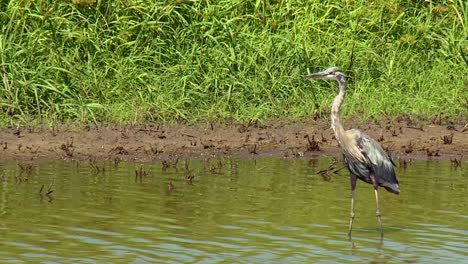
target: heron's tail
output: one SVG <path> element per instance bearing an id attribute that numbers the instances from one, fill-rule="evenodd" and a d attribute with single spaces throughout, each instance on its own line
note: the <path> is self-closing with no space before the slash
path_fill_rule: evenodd
<path id="1" fill-rule="evenodd" d="M 372 168 L 374 172 L 378 179 L 378 184 L 383 187 L 388 191 L 395 194 L 399 194 L 400 192 L 399 183 L 396 175 L 394 169 L 394 165 L 393 161 L 389 158 L 387 158 L 382 161 L 379 165 L 375 166 Z"/>
<path id="2" fill-rule="evenodd" d="M 386 182 L 380 185 L 385 188 L 388 191 L 395 194 L 400 194 L 400 189 L 398 184 L 396 183 L 392 183 Z"/>

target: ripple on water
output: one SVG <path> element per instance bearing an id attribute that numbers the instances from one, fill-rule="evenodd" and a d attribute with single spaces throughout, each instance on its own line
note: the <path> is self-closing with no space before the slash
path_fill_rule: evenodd
<path id="1" fill-rule="evenodd" d="M 161 171 L 160 164 L 105 164 L 105 172 L 97 176 L 88 163 L 81 167 L 75 163 L 38 164 L 36 169 L 42 173 L 32 175 L 32 180 L 23 184 L 16 184 L 13 178 L 6 178 L 0 188 L 0 204 L 3 211 L 0 226 L 0 262 L 99 263 L 282 263 L 442 263 L 466 261 L 468 249 L 468 228 L 464 188 L 452 188 L 455 181 L 461 186 L 468 186 L 468 178 L 463 170 L 453 171 L 449 162 L 414 162 L 398 175 L 406 191 L 399 196 L 383 193 L 381 197 L 384 214 L 384 239 L 380 240 L 374 212 L 362 208 L 375 208 L 374 194 L 370 192 L 359 192 L 356 206 L 359 213 L 351 242 L 347 236 L 349 209 L 349 177 L 334 176 L 329 183 L 314 174 L 331 163 L 331 159 L 319 159 L 312 163 L 307 160 L 287 160 L 266 158 L 254 160 L 234 160 L 235 166 L 224 166 L 222 173 L 214 175 L 207 170 L 205 161 L 190 161 L 190 167 L 197 180 L 191 185 L 186 183 L 184 170 Z M 48 202 L 37 197 L 37 191 L 41 185 L 50 183 L 50 179 L 54 179 L 54 201 Z M 141 166 L 146 167 L 152 175 L 135 183 L 133 171 Z M 167 186 L 170 180 L 176 189 L 168 193 Z M 12 164 L 10 170 L 17 170 L 17 164 Z"/>

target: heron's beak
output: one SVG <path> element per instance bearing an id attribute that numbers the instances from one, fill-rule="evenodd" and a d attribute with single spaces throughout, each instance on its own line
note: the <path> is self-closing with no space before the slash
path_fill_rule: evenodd
<path id="1" fill-rule="evenodd" d="M 322 78 L 326 76 L 327 74 L 324 72 L 319 72 L 315 73 L 312 73 L 304 76 L 304 78 Z"/>

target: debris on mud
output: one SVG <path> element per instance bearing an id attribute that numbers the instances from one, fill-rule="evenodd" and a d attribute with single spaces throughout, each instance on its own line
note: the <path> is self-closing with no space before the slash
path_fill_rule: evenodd
<path id="1" fill-rule="evenodd" d="M 134 126 L 126 127 L 104 126 L 97 128 L 70 128 L 62 127 L 27 129 L 14 127 L 0 130 L 1 138 L 0 144 L 1 160 L 27 161 L 40 160 L 87 160 L 91 157 L 96 160 L 123 161 L 161 161 L 165 169 L 176 168 L 178 159 L 183 158 L 217 156 L 244 156 L 248 158 L 254 156 L 269 155 L 288 158 L 297 158 L 318 155 L 338 155 L 340 151 L 327 119 L 320 119 L 306 122 L 271 121 L 265 123 L 233 124 L 212 124 L 208 126 L 179 124 L 175 125 L 159 125 L 138 127 Z M 423 125 L 402 120 L 365 124 L 348 122 L 344 128 L 358 128 L 380 142 L 383 147 L 392 152 L 393 157 L 436 157 L 451 159 L 468 155 L 468 138 L 466 134 L 467 126 L 463 124 L 427 124 Z M 17 131 L 21 131 L 19 138 Z"/>

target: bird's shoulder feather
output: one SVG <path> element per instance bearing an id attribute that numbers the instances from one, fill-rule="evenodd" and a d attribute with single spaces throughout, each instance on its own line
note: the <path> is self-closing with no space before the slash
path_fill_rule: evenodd
<path id="1" fill-rule="evenodd" d="M 352 129 L 345 131 L 346 138 L 347 136 L 346 144 L 342 147 L 347 150 L 348 154 L 359 160 L 369 162 L 373 165 L 382 165 L 382 163 L 386 163 L 389 165 L 394 165 L 392 160 L 386 151 L 383 150 L 379 143 L 378 143 L 368 135 L 356 129 Z"/>
<path id="2" fill-rule="evenodd" d="M 384 187 L 391 192 L 395 193 L 399 193 L 399 187 L 397 178 L 394 169 L 395 164 L 390 157 L 387 152 L 383 150 L 379 143 L 378 143 L 369 136 L 355 129 L 346 131 L 346 135 L 350 138 L 351 145 L 355 148 L 354 152 L 358 151 L 360 154 L 353 154 L 354 157 L 358 156 L 360 161 L 364 163 L 369 168 L 370 172 L 376 176 L 378 181 L 379 185 Z"/>

